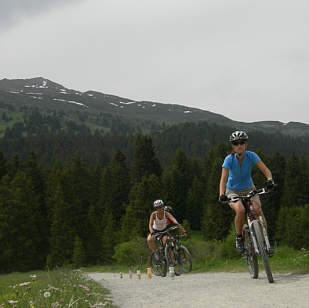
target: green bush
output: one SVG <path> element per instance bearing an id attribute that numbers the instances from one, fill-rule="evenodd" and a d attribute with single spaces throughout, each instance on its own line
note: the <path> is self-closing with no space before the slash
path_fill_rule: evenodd
<path id="1" fill-rule="evenodd" d="M 134 239 L 127 242 L 122 243 L 115 246 L 115 253 L 113 257 L 119 264 L 124 264 L 130 266 L 134 266 L 138 265 L 142 262 L 148 261 L 150 253 L 151 252 L 147 245 L 146 240 L 147 239 L 139 237 Z"/>
<path id="2" fill-rule="evenodd" d="M 188 238 L 191 238 L 191 229 L 189 221 L 185 219 L 182 223 L 183 228 L 186 230 Z"/>
<path id="3" fill-rule="evenodd" d="M 226 259 L 239 258 L 239 253 L 236 251 L 235 246 L 235 231 L 234 222 L 231 227 L 230 231 L 228 235 L 223 241 L 221 245 L 221 249 L 220 254 L 221 257 Z"/>
<path id="4" fill-rule="evenodd" d="M 280 244 L 285 244 L 296 249 L 306 248 L 307 250 L 309 247 L 309 206 L 308 204 L 303 207 L 291 207 L 293 208 L 286 207 L 282 207 L 279 212 L 277 226 L 276 238 Z"/>
<path id="5" fill-rule="evenodd" d="M 188 240 L 184 242 L 184 246 L 186 246 L 190 252 L 192 256 L 193 260 L 193 263 L 200 264 L 198 263 L 202 264 L 206 263 L 210 259 L 216 259 L 220 257 L 220 247 L 221 245 L 219 241 L 208 241 L 208 242 L 201 240 Z"/>

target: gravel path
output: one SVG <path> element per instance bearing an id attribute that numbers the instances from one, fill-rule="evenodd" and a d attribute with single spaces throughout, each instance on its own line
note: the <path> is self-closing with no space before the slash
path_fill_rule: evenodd
<path id="1" fill-rule="evenodd" d="M 266 307 L 303 308 L 309 308 L 309 275 L 274 274 L 274 284 L 269 284 L 265 273 L 262 272 L 259 279 L 251 279 L 248 273 L 210 273 L 188 274 L 173 278 L 169 277 L 164 278 L 155 276 L 149 281 L 144 273 L 140 281 L 134 274 L 131 280 L 128 274 L 124 274 L 121 280 L 119 274 L 111 273 L 89 273 L 88 276 L 93 279 L 102 283 L 106 289 L 111 290 L 111 295 L 113 302 L 121 308 L 157 308 L 162 307 L 193 308 L 212 307 L 210 308 L 226 307 L 230 308 L 234 307 L 241 308 L 255 307 L 262 308 Z"/>

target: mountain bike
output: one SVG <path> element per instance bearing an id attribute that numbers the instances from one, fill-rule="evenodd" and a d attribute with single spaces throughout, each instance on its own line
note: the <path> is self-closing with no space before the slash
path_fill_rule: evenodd
<path id="1" fill-rule="evenodd" d="M 181 244 L 180 239 L 185 236 L 183 235 L 172 234 L 172 230 L 173 231 L 179 228 L 177 226 L 173 226 L 164 231 L 155 233 L 155 237 L 159 242 L 159 246 L 156 251 L 151 254 L 150 259 L 150 265 L 154 274 L 159 275 L 165 277 L 167 272 L 167 267 L 174 267 L 174 271 L 177 276 L 183 273 L 189 273 L 192 269 L 192 259 L 190 254 L 187 248 Z M 157 262 L 155 259 L 155 253 L 159 256 L 159 260 Z M 164 246 L 163 242 L 163 237 L 166 236 L 166 242 Z"/>
<path id="2" fill-rule="evenodd" d="M 247 224 L 244 224 L 242 232 L 244 244 L 244 249 L 243 256 L 245 260 L 248 267 L 251 278 L 258 279 L 259 271 L 257 255 L 261 256 L 269 283 L 273 283 L 273 278 L 271 270 L 269 263 L 268 255 L 268 251 L 270 248 L 270 244 L 266 228 L 263 221 L 261 213 L 256 213 L 254 210 L 251 199 L 256 195 L 261 195 L 271 192 L 265 188 L 262 188 L 258 190 L 253 190 L 245 196 L 234 197 L 229 199 L 230 202 L 236 202 L 239 200 L 241 201 L 245 209 L 246 213 L 246 220 Z"/>

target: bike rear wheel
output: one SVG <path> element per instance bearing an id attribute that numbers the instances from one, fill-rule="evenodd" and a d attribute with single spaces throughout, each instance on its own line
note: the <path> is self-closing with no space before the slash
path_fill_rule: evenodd
<path id="1" fill-rule="evenodd" d="M 165 256 L 161 254 L 159 250 L 157 250 L 156 253 L 158 253 L 160 257 L 160 260 L 157 262 L 155 258 L 155 252 L 152 252 L 151 256 L 150 254 L 150 259 L 149 263 L 152 270 L 152 273 L 157 276 L 160 276 L 165 277 L 167 273 L 167 264 L 165 258 Z"/>
<path id="2" fill-rule="evenodd" d="M 269 283 L 273 283 L 273 278 L 269 263 L 267 251 L 266 253 L 266 244 L 263 238 L 262 233 L 262 227 L 259 221 L 254 221 L 253 224 L 254 229 L 257 242 L 259 250 L 264 266 L 264 267 Z"/>
<path id="3" fill-rule="evenodd" d="M 254 245 L 253 245 L 250 233 L 248 226 L 245 224 L 243 227 L 243 231 L 244 249 L 245 249 L 244 253 L 244 257 L 246 261 L 246 263 L 248 267 L 251 278 L 256 279 L 258 278 L 259 270 L 258 265 L 258 261 L 257 256 L 255 252 Z"/>
<path id="4" fill-rule="evenodd" d="M 180 269 L 181 272 L 183 273 L 187 273 L 191 271 L 192 269 L 192 259 L 190 254 L 186 247 L 182 246 L 181 245 L 178 249 L 177 254 L 177 259 Z"/>

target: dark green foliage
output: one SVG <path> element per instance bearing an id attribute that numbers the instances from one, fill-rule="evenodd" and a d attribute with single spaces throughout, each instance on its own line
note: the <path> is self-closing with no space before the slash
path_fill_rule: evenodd
<path id="1" fill-rule="evenodd" d="M 116 245 L 115 249 L 115 253 L 113 257 L 116 261 L 122 264 L 125 264 L 129 266 L 139 266 L 141 263 L 146 261 L 149 257 L 149 250 L 147 246 L 146 241 L 144 238 L 137 237 L 127 242 Z"/>
<path id="2" fill-rule="evenodd" d="M 191 229 L 196 230 L 200 230 L 201 228 L 201 214 L 200 214 L 203 210 L 203 206 L 205 197 L 206 187 L 203 182 L 202 182 L 196 177 L 195 177 L 192 184 L 191 188 L 189 190 L 188 195 L 186 201 L 186 213 L 185 217 L 191 222 Z"/>
<path id="3" fill-rule="evenodd" d="M 229 230 L 235 214 L 228 205 L 224 205 L 218 202 L 218 189 L 223 159 L 230 150 L 229 144 L 220 139 L 225 132 L 224 128 L 213 131 L 210 125 L 206 126 L 202 124 L 184 125 L 186 133 L 181 137 L 181 127 L 169 130 L 171 134 L 159 135 L 153 137 L 140 135 L 136 137 L 131 136 L 93 135 L 84 135 L 60 133 L 56 135 L 46 134 L 43 139 L 36 132 L 37 126 L 32 126 L 33 136 L 26 138 L 0 140 L 6 152 L 13 147 L 18 154 L 12 151 L 8 157 L 0 153 L 0 271 L 28 270 L 42 268 L 46 265 L 50 268 L 67 264 L 97 264 L 101 262 L 108 263 L 128 257 L 125 262 L 136 265 L 140 256 L 148 257 L 149 251 L 146 245 L 149 217 L 153 209 L 153 200 L 163 199 L 165 204 L 173 207 L 173 215 L 186 229 L 201 230 L 206 239 L 223 241 L 219 253 L 231 256 L 230 249 L 235 249 L 232 241 L 233 231 Z M 308 206 L 303 206 L 309 203 L 309 160 L 307 156 L 292 154 L 287 157 L 278 152 L 271 155 L 261 150 L 256 151 L 273 173 L 273 177 L 278 186 L 276 191 L 262 198 L 263 210 L 268 222 L 268 230 L 272 239 L 297 248 L 308 247 Z M 257 187 L 265 186 L 265 178 L 256 167 L 252 176 Z M 176 147 L 170 148 L 168 143 L 185 145 L 191 135 L 191 143 L 175 151 Z M 114 251 L 117 244 L 133 241 L 123 246 L 122 252 Z M 44 117 L 33 114 L 29 119 L 35 119 L 39 123 Z M 125 256 L 125 252 L 135 250 L 139 252 L 133 256 Z M 196 133 L 202 144 L 195 144 L 194 133 Z M 134 246 L 136 237 L 140 238 L 141 246 Z M 86 121 L 82 114 L 78 114 L 80 121 Z M 159 161 L 157 157 L 165 157 L 164 161 Z M 40 149 L 36 153 L 31 149 Z M 214 141 L 217 147 L 212 147 Z"/>
<path id="4" fill-rule="evenodd" d="M 114 156 L 111 162 L 104 171 L 101 182 L 100 198 L 98 206 L 101 212 L 111 213 L 115 220 L 119 220 L 123 215 L 125 210 L 125 206 L 128 202 L 128 197 L 130 189 L 130 182 L 129 171 L 126 165 L 125 161 L 126 157 L 122 153 L 121 151 L 117 151 Z"/>
<path id="5" fill-rule="evenodd" d="M 102 225 L 103 231 L 100 243 L 101 243 L 100 258 L 100 260 L 106 263 L 107 262 L 112 262 L 112 257 L 114 253 L 114 249 L 115 245 L 119 242 L 119 224 L 117 224 L 111 213 L 107 214 L 103 216 L 103 221 Z"/>
<path id="6" fill-rule="evenodd" d="M 300 207 L 282 207 L 280 210 L 277 225 L 276 239 L 281 243 L 287 244 L 289 246 L 298 249 L 304 248 L 307 249 L 309 248 L 309 204 L 304 205 L 306 206 Z"/>
<path id="7" fill-rule="evenodd" d="M 92 204 L 89 209 L 85 226 L 86 226 L 85 233 L 84 231 L 83 238 L 85 238 L 85 244 L 87 259 L 87 264 L 96 264 L 98 263 L 100 259 L 101 243 L 102 228 L 100 219 L 97 218 L 100 217 L 96 212 L 95 208 Z"/>
<path id="8" fill-rule="evenodd" d="M 32 269 L 41 268 L 44 262 L 41 258 L 45 256 L 40 253 L 40 247 L 42 243 L 41 235 L 38 226 L 40 221 L 40 217 L 38 201 L 32 188 L 30 180 L 23 171 L 18 171 L 11 182 L 6 175 L 2 180 L 0 186 L 0 252 L 1 250 L 0 265 L 1 271 L 26 271 Z"/>
<path id="9" fill-rule="evenodd" d="M 78 236 L 75 236 L 73 251 L 73 261 L 72 259 L 73 266 L 77 268 L 85 265 L 86 263 L 86 257 L 85 250 L 83 244 L 81 240 Z"/>
<path id="10" fill-rule="evenodd" d="M 221 240 L 226 237 L 229 231 L 232 218 L 234 214 L 231 209 L 227 204 L 223 204 L 218 202 L 218 187 L 220 179 L 222 166 L 222 158 L 216 158 L 213 163 L 212 169 L 209 177 L 205 202 L 202 220 L 202 229 L 204 238 L 208 240 Z"/>
<path id="11" fill-rule="evenodd" d="M 168 202 L 172 202 L 175 215 L 180 222 L 184 219 L 186 212 L 186 201 L 188 197 L 188 192 L 192 184 L 195 174 L 190 160 L 187 156 L 182 150 L 178 149 L 175 154 L 173 162 L 170 170 L 164 173 L 162 178 L 163 184 L 165 188 L 165 195 L 164 199 Z"/>
<path id="12" fill-rule="evenodd" d="M 144 136 L 138 135 L 135 140 L 134 156 L 133 160 L 132 175 L 132 180 L 135 184 L 135 182 L 140 182 L 144 176 L 148 176 L 152 174 L 156 175 L 156 176 L 160 177 L 162 172 L 161 166 L 159 160 L 155 156 L 155 150 L 152 142 L 152 138 L 149 136 Z"/>
<path id="13" fill-rule="evenodd" d="M 287 158 L 285 171 L 286 173 L 284 187 L 284 193 L 283 197 L 284 206 L 297 206 L 302 205 L 301 203 L 302 199 L 302 195 L 301 188 L 303 184 L 300 175 L 303 167 L 300 162 L 300 158 L 294 153 Z"/>
<path id="14" fill-rule="evenodd" d="M 162 194 L 162 185 L 156 175 L 153 174 L 148 177 L 144 176 L 141 182 L 134 185 L 131 191 L 130 196 L 130 202 L 122 219 L 121 226 L 121 233 L 120 237 L 123 242 L 136 236 L 145 236 L 149 231 L 148 227 L 148 223 L 150 215 L 153 210 L 153 204 L 154 200 L 159 199 Z"/>
<path id="15" fill-rule="evenodd" d="M 72 218 L 71 214 L 74 209 L 71 205 L 64 201 L 63 192 L 59 183 L 55 188 L 55 192 L 53 196 L 48 200 L 48 205 L 51 210 L 50 247 L 50 251 L 48 256 L 48 260 L 47 264 L 49 268 L 53 268 L 56 266 L 61 266 L 68 263 L 72 260 L 74 240 L 76 235 L 76 231 L 72 226 Z"/>

